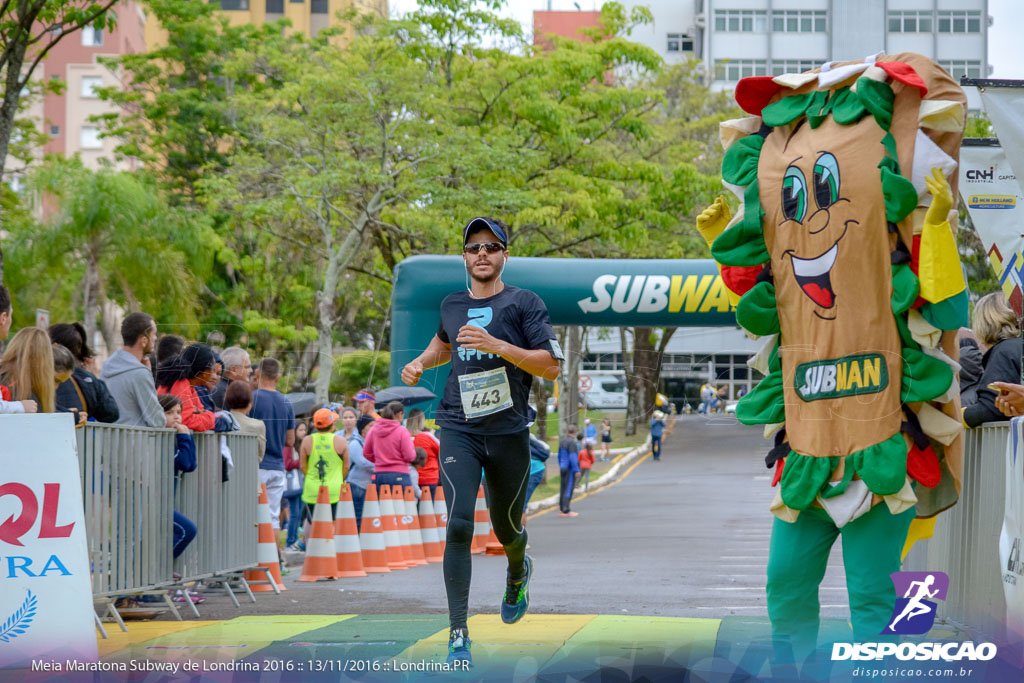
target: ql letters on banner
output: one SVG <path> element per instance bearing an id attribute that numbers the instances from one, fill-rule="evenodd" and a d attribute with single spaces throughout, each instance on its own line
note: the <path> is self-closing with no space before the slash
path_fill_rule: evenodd
<path id="1" fill-rule="evenodd" d="M 59 661 L 96 661 L 98 656 L 80 476 L 72 414 L 0 415 L 0 470 L 4 471 L 0 491 L 0 668 L 30 668 L 32 660 Z"/>

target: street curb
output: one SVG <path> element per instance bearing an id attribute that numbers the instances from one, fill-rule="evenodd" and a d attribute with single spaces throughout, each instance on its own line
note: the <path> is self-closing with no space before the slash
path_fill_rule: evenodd
<path id="1" fill-rule="evenodd" d="M 630 449 L 627 454 L 614 464 L 612 468 L 597 480 L 591 483 L 589 493 L 593 493 L 614 483 L 619 479 L 631 465 L 641 458 L 650 453 L 650 435 L 642 445 Z M 530 502 L 527 506 L 526 513 L 530 515 L 536 514 L 558 506 L 560 496 L 556 494 L 542 500 Z M 674 430 L 674 426 L 679 417 L 679 415 L 669 424 L 669 433 Z"/>

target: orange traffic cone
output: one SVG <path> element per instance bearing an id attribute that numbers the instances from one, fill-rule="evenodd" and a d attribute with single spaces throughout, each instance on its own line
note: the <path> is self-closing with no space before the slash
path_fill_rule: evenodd
<path id="1" fill-rule="evenodd" d="M 421 488 L 421 497 L 419 505 L 419 521 L 421 529 L 425 559 L 429 562 L 441 562 L 443 558 L 438 533 L 436 517 L 433 512 L 434 505 L 431 499 L 429 485 Z"/>
<path id="2" fill-rule="evenodd" d="M 403 493 L 403 486 L 395 484 L 391 488 L 391 497 L 395 512 L 395 518 L 401 545 L 402 559 L 406 567 L 410 567 L 415 566 L 411 545 L 411 539 L 408 528 L 411 521 L 406 515 L 404 498 Z"/>
<path id="3" fill-rule="evenodd" d="M 383 525 L 383 532 L 388 568 L 394 570 L 407 568 L 403 555 L 393 499 L 391 493 L 391 487 L 383 484 L 380 488 L 380 496 L 381 518 Z"/>
<path id="4" fill-rule="evenodd" d="M 364 504 L 359 537 L 362 550 L 363 567 L 366 572 L 373 573 L 382 573 L 390 571 L 387 564 L 386 549 L 383 532 L 383 526 L 380 516 L 380 508 L 375 485 L 371 482 L 367 489 Z"/>
<path id="5" fill-rule="evenodd" d="M 471 549 L 472 554 L 479 554 L 485 552 L 490 527 L 489 516 L 482 484 L 478 490 L 475 510 L 474 521 L 474 534 Z"/>
<path id="6" fill-rule="evenodd" d="M 261 484 L 261 488 L 258 500 L 258 513 L 257 517 L 258 541 L 257 561 L 259 566 L 268 568 L 272 580 L 267 580 L 266 574 L 261 571 L 247 571 L 244 576 L 253 591 L 258 592 L 272 591 L 277 592 L 286 590 L 281 577 L 278 552 L 270 516 L 269 502 L 265 484 Z"/>
<path id="7" fill-rule="evenodd" d="M 404 504 L 406 513 L 405 518 L 410 519 L 408 531 L 410 539 L 410 546 L 413 562 L 417 565 L 426 565 L 427 561 L 424 553 L 423 542 L 418 515 L 414 490 L 412 486 L 406 486 L 404 489 Z"/>
<path id="8" fill-rule="evenodd" d="M 338 513 L 334 527 L 334 538 L 338 575 L 342 577 L 360 577 L 368 575 L 364 569 L 356 522 L 354 505 L 351 492 L 348 484 L 343 484 L 338 507 Z"/>
<path id="9" fill-rule="evenodd" d="M 446 545 L 446 530 L 448 517 L 448 513 L 443 488 L 439 485 L 436 490 L 433 506 L 436 521 L 436 525 L 441 552 L 443 557 Z"/>
<path id="10" fill-rule="evenodd" d="M 489 534 L 485 549 L 485 555 L 505 555 L 505 551 L 503 546 L 497 538 L 492 527 L 489 530 Z"/>
<path id="11" fill-rule="evenodd" d="M 328 487 L 322 484 L 319 489 L 317 501 L 314 511 L 302 573 L 299 582 L 313 582 L 323 579 L 335 580 L 338 575 L 333 527 L 331 516 Z"/>

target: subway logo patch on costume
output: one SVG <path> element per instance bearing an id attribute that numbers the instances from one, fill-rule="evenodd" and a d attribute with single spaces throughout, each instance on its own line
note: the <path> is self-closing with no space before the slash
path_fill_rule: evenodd
<path id="1" fill-rule="evenodd" d="M 882 355 L 875 353 L 869 353 L 799 364 L 796 371 L 796 393 L 803 400 L 808 402 L 825 399 L 832 399 L 864 394 L 879 393 L 888 387 L 889 382 L 887 365 Z"/>

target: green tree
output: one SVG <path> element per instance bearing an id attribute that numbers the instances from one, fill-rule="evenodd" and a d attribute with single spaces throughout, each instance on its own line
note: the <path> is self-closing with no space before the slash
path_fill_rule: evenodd
<path id="1" fill-rule="evenodd" d="M 34 170 L 29 177 L 28 188 L 55 209 L 42 224 L 28 218 L 11 230 L 12 260 L 18 264 L 18 286 L 26 303 L 34 300 L 78 320 L 80 313 L 90 336 L 96 330 L 100 312 L 108 302 L 133 311 L 145 309 L 163 322 L 191 325 L 197 321 L 198 304 L 196 294 L 220 243 L 205 221 L 197 220 L 195 215 L 169 208 L 139 174 L 102 169 L 97 171 L 87 170 L 80 161 L 55 158 Z M 114 329 L 103 330 L 111 344 Z"/>
<path id="2" fill-rule="evenodd" d="M 236 91 L 233 98 L 237 149 L 226 172 L 201 183 L 213 209 L 231 212 L 234 222 L 252 224 L 287 241 L 306 245 L 314 273 L 319 368 L 315 388 L 319 401 L 327 398 L 333 366 L 334 328 L 338 320 L 338 295 L 345 269 L 356 262 L 364 246 L 375 242 L 386 258 L 392 241 L 410 236 L 389 218 L 393 206 L 422 199 L 436 174 L 431 169 L 444 148 L 444 116 L 437 110 L 424 65 L 412 59 L 393 37 L 381 33 L 359 36 L 342 51 L 323 40 L 307 41 L 297 38 L 286 44 L 263 43 L 247 53 L 236 55 L 228 74 L 230 78 L 259 69 L 275 73 L 282 83 L 277 89 Z"/>
<path id="3" fill-rule="evenodd" d="M 71 34 L 89 25 L 102 29 L 116 24 L 116 16 L 109 11 L 117 0 L 86 0 L 82 2 L 68 2 L 64 0 L 19 0 L 0 4 L 0 76 L 2 80 L 2 101 L 0 105 L 0 180 L 3 180 L 12 135 L 18 128 L 15 123 L 21 99 L 37 68 L 56 44 Z M 0 247 L 0 283 L 3 283 L 3 251 Z"/>

